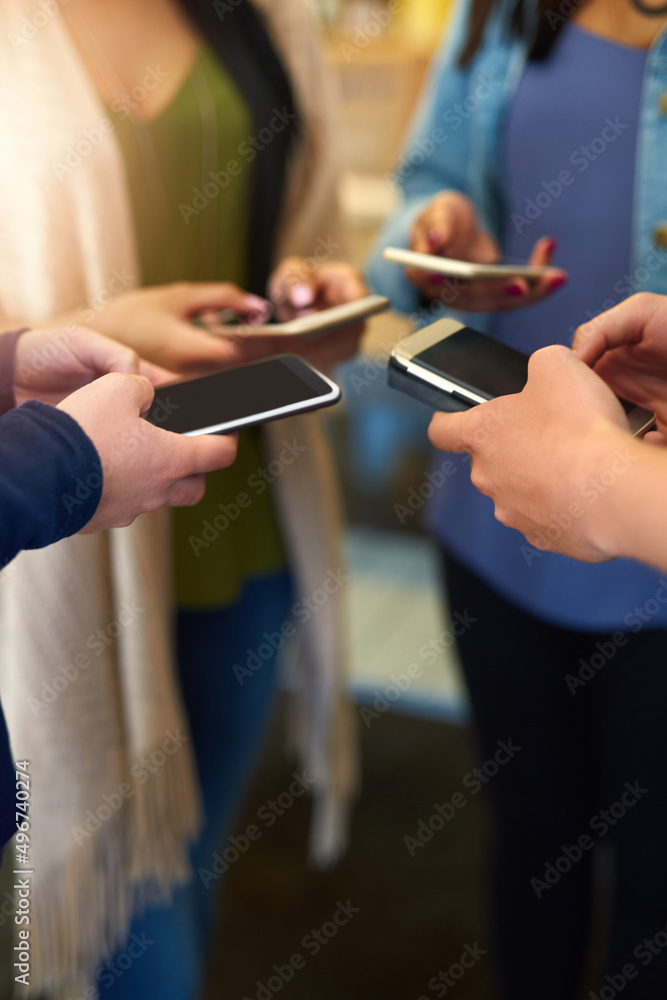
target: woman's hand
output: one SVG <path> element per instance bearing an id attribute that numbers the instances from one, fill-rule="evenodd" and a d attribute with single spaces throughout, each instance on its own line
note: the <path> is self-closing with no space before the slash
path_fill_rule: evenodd
<path id="1" fill-rule="evenodd" d="M 172 372 L 183 373 L 211 370 L 249 360 L 240 338 L 221 336 L 193 326 L 192 320 L 198 316 L 223 309 L 231 309 L 251 323 L 264 323 L 270 318 L 271 306 L 267 301 L 247 293 L 231 283 L 180 283 L 139 289 L 120 294 L 91 319 L 87 316 L 88 325 L 114 339 L 129 346 L 143 358 Z"/>
<path id="2" fill-rule="evenodd" d="M 656 294 L 642 293 L 633 296 L 578 328 L 575 334 L 572 349 L 579 358 L 592 367 L 617 394 L 636 404 L 656 412 L 658 427 L 663 434 L 667 434 L 667 297 Z"/>
<path id="3" fill-rule="evenodd" d="M 275 306 L 277 320 L 284 321 L 356 300 L 368 294 L 364 281 L 357 269 L 343 262 L 331 262 L 322 264 L 314 268 L 304 259 L 297 257 L 290 257 L 283 260 L 274 272 L 269 282 L 269 294 Z M 320 368 L 325 368 L 354 354 L 365 327 L 363 321 L 312 336 L 292 337 L 287 344 L 285 338 L 274 338 L 276 351 L 289 351 L 299 354 Z"/>
<path id="4" fill-rule="evenodd" d="M 483 264 L 498 263 L 500 258 L 499 247 L 490 235 L 480 228 L 472 202 L 458 191 L 443 191 L 434 197 L 414 223 L 411 235 L 410 249 L 414 251 Z M 416 268 L 406 268 L 406 277 L 430 300 L 442 298 L 449 306 L 458 310 L 474 312 L 498 312 L 536 303 L 564 285 L 567 280 L 567 273 L 553 266 L 545 276 L 535 281 L 518 277 L 464 281 L 426 272 Z M 532 265 L 549 265 L 556 243 L 546 236 L 536 241 L 528 263 Z"/>

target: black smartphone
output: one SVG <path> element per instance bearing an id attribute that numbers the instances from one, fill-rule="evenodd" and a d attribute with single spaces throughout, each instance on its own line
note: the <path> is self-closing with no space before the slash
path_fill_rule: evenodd
<path id="1" fill-rule="evenodd" d="M 341 398 L 341 390 L 336 384 L 301 358 L 293 355 L 281 355 L 216 372 L 212 374 L 159 387 L 147 416 L 148 421 L 166 430 L 191 436 L 206 434 L 223 434 L 334 404 Z"/>
<path id="2" fill-rule="evenodd" d="M 434 408 L 449 411 L 466 409 L 502 395 L 519 393 L 527 381 L 528 356 L 506 344 L 450 319 L 442 319 L 400 341 L 391 351 L 389 381 L 392 386 L 424 401 Z M 633 434 L 641 435 L 651 428 L 656 420 L 654 413 L 621 399 Z"/>

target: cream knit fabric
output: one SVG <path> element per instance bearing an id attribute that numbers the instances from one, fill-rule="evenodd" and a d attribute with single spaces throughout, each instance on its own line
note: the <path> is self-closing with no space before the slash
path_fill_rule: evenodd
<path id="1" fill-rule="evenodd" d="M 21 554 L 0 576 L 0 633 L 1 689 L 15 757 L 31 761 L 32 957 L 31 993 L 65 998 L 91 980 L 98 963 L 124 942 L 133 914 L 149 899 L 167 898 L 175 885 L 189 877 L 188 846 L 200 823 L 199 799 L 191 743 L 175 680 L 170 629 L 170 562 L 168 516 L 163 511 L 103 535 L 74 537 L 43 551 Z M 106 115 L 81 65 L 54 2 L 3 0 L 0 9 L 0 320 L 3 327 L 44 322 L 83 303 L 100 301 L 111 290 L 140 283 L 122 160 L 113 134 L 100 129 Z M 303 681 L 295 700 L 293 733 L 305 767 L 317 777 L 312 849 L 320 863 L 333 859 L 345 840 L 345 806 L 355 779 L 351 715 L 343 694 L 341 600 L 335 592 L 302 629 L 297 674 Z M 312 27 L 301 0 L 261 2 L 278 46 L 291 72 L 307 124 L 303 146 L 293 165 L 292 189 L 281 242 L 281 252 L 312 254 L 320 237 L 340 242 L 332 196 L 334 176 L 325 125 L 327 101 Z M 277 480 L 277 501 L 292 550 L 298 600 L 312 595 L 332 573 L 342 580 L 336 488 L 318 420 L 303 418 L 267 430 L 268 445 L 296 435 L 308 451 Z M 53 165 L 64 162 L 69 147 L 79 148 L 80 160 L 65 177 Z M 72 498 L 86 484 L 72 484 Z"/>

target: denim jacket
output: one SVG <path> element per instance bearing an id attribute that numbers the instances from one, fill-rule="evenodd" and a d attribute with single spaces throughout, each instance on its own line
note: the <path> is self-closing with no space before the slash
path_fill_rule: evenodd
<path id="1" fill-rule="evenodd" d="M 503 195 L 501 136 L 507 110 L 523 71 L 528 54 L 523 42 L 509 38 L 501 15 L 493 18 L 486 28 L 483 44 L 471 62 L 462 70 L 456 63 L 466 35 L 471 0 L 460 0 L 440 53 L 435 61 L 408 141 L 393 176 L 402 193 L 402 204 L 381 233 L 368 268 L 369 283 L 376 290 L 391 297 L 395 309 L 412 314 L 419 307 L 419 292 L 406 280 L 402 269 L 382 259 L 381 252 L 384 246 L 408 247 L 413 223 L 435 194 L 445 189 L 456 189 L 467 195 L 476 206 L 480 223 L 498 242 L 502 243 Z M 635 186 L 632 258 L 636 290 L 667 294 L 667 268 L 663 259 L 667 244 L 667 29 L 658 36 L 648 53 L 640 118 Z M 474 324 L 477 329 L 488 329 L 490 317 L 476 315 Z"/>
<path id="2" fill-rule="evenodd" d="M 499 16 L 487 25 L 483 44 L 473 60 L 463 70 L 455 64 L 466 32 L 471 0 L 461 0 L 440 56 L 436 60 L 408 143 L 395 173 L 403 195 L 403 203 L 382 233 L 369 267 L 370 285 L 391 298 L 396 309 L 415 315 L 417 322 L 432 322 L 443 314 L 440 302 L 419 312 L 420 293 L 405 280 L 403 269 L 381 258 L 381 250 L 386 245 L 408 246 L 412 224 L 434 195 L 444 189 L 456 189 L 467 195 L 476 206 L 481 225 L 502 245 L 507 211 L 504 203 L 503 138 L 509 110 L 528 58 L 524 43 L 510 39 Z M 426 523 L 447 548 L 485 581 L 523 609 L 553 624 L 588 631 L 638 630 L 631 609 L 654 597 L 664 582 L 652 569 L 624 559 L 597 565 L 584 565 L 554 554 L 537 552 L 518 534 L 494 521 L 492 502 L 472 488 L 461 456 L 451 457 L 460 471 L 428 505 Z M 664 32 L 647 55 L 638 128 L 632 232 L 633 287 L 624 291 L 613 287 L 618 299 L 596 304 L 608 308 L 634 290 L 667 291 L 667 38 Z M 667 605 L 660 604 L 660 612 L 651 617 L 651 628 L 667 629 Z M 488 330 L 493 316 L 474 315 L 472 326 Z M 455 315 L 456 291 L 445 309 Z"/>

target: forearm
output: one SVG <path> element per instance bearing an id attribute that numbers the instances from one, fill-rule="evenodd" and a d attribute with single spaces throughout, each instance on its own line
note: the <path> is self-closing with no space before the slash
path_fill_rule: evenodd
<path id="1" fill-rule="evenodd" d="M 622 442 L 614 459 L 589 485 L 590 497 L 595 491 L 600 499 L 589 504 L 588 516 L 590 536 L 600 548 L 612 555 L 633 558 L 667 572 L 667 449 L 631 438 Z"/>

